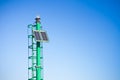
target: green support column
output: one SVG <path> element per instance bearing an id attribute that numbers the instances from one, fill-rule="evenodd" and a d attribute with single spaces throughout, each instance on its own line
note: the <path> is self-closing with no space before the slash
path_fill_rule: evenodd
<path id="1" fill-rule="evenodd" d="M 42 80 L 41 71 L 42 67 L 41 69 L 41 58 L 40 60 L 41 55 L 41 51 L 40 42 L 37 42 L 36 45 L 36 80 Z M 38 17 L 34 20 L 36 20 L 36 30 L 41 30 L 40 18 Z"/>

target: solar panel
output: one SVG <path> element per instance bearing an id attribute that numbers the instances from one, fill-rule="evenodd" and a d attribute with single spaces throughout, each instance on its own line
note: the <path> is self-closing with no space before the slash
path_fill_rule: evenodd
<path id="1" fill-rule="evenodd" d="M 43 41 L 48 41 L 48 38 L 46 32 L 40 32 L 42 37 Z"/>
<path id="2" fill-rule="evenodd" d="M 33 33 L 34 31 L 34 36 L 36 41 L 39 42 L 47 42 L 48 40 L 48 38 L 46 32 L 42 30 L 38 31 L 40 30 L 34 30 Z"/>
<path id="3" fill-rule="evenodd" d="M 40 31 L 34 31 L 34 35 L 37 42 L 38 41 L 42 40 L 40 35 L 39 32 Z"/>

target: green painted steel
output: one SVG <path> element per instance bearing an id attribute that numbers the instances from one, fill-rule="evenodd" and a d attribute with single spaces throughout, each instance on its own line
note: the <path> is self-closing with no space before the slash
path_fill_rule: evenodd
<path id="1" fill-rule="evenodd" d="M 41 30 L 41 26 L 40 22 L 36 22 L 36 30 Z"/>
<path id="2" fill-rule="evenodd" d="M 30 24 L 29 26 L 28 24 L 28 28 L 31 30 L 30 35 L 28 32 L 28 80 L 43 80 L 43 74 L 42 73 L 43 69 L 42 71 L 43 67 L 40 65 L 42 65 L 42 61 L 43 57 L 42 54 L 42 50 L 43 46 L 42 48 L 42 42 L 39 42 L 35 41 L 35 38 L 33 34 L 34 34 L 33 31 L 36 30 L 40 30 L 38 31 L 42 30 L 41 26 L 40 19 L 38 16 L 36 19 L 35 17 L 36 23 L 35 25 Z M 29 62 L 30 59 L 30 64 Z M 30 38 L 30 42 L 29 40 Z"/>
<path id="3" fill-rule="evenodd" d="M 36 66 L 36 63 L 35 63 L 36 61 L 35 60 L 36 60 L 36 55 L 35 54 L 36 53 L 36 47 L 35 47 L 36 44 L 35 44 L 35 42 L 34 42 L 33 30 L 35 30 L 34 26 L 33 25 L 28 25 L 28 27 L 31 31 L 29 35 L 29 30 L 28 30 L 28 80 L 36 80 L 36 73 L 35 72 L 36 72 L 36 67 L 35 66 Z M 32 51 L 29 53 L 29 50 Z M 29 65 L 29 62 L 30 62 L 30 65 Z M 29 60 L 30 60 L 30 61 Z"/>
<path id="4" fill-rule="evenodd" d="M 40 68 L 41 64 L 40 55 L 41 57 L 40 52 L 41 52 L 40 45 L 39 44 L 41 43 L 37 42 L 37 47 L 36 60 L 36 80 L 41 80 L 41 69 Z"/>
<path id="5" fill-rule="evenodd" d="M 35 76 L 34 71 L 34 58 L 32 57 L 32 78 Z M 32 35 L 32 55 L 33 57 L 34 55 L 34 50 L 33 52 L 34 47 L 33 42 L 34 39 Z M 34 28 L 32 26 L 32 33 L 33 35 L 33 32 Z"/>
<path id="6" fill-rule="evenodd" d="M 40 60 L 41 55 L 41 51 L 40 42 L 37 42 L 36 45 L 37 46 L 36 49 L 36 80 L 42 80 L 42 75 L 41 77 L 42 73 L 41 75 L 41 68 L 42 70 L 41 65 L 41 58 Z M 41 30 L 41 25 L 39 19 L 40 21 L 40 18 L 36 18 L 36 30 Z"/>

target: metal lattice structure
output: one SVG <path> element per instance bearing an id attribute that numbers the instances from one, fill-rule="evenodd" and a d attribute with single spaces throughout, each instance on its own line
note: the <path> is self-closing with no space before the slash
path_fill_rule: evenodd
<path id="1" fill-rule="evenodd" d="M 45 31 L 42 31 L 41 23 L 40 22 L 40 18 L 38 17 L 34 19 L 36 20 L 35 23 L 36 24 L 32 24 L 28 25 L 28 80 L 43 80 L 43 52 L 42 54 L 43 47 L 42 42 L 43 44 L 44 40 L 45 39 L 47 39 L 48 42 L 48 39 L 46 34 Z M 43 38 L 43 40 L 40 39 L 40 37 Z M 44 33 L 41 34 L 41 32 L 45 32 Z M 37 31 L 36 33 L 34 32 Z M 38 32 L 40 33 L 37 33 Z"/>

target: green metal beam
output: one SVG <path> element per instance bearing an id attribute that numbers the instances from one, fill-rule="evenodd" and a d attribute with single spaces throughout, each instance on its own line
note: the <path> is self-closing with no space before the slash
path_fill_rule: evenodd
<path id="1" fill-rule="evenodd" d="M 35 75 L 34 72 L 34 58 L 32 57 L 32 79 Z M 32 51 L 32 55 L 33 56 L 34 56 L 33 45 L 34 44 L 31 45 Z M 32 27 L 32 35 L 33 33 L 33 29 L 34 31 L 33 25 Z M 32 42 L 33 44 L 33 35 L 32 36 Z"/>
<path id="2" fill-rule="evenodd" d="M 40 42 L 37 42 L 36 45 L 36 80 L 42 80 L 41 71 L 42 67 L 41 69 L 41 58 L 40 60 L 41 55 L 41 51 Z M 41 30 L 40 18 L 38 16 L 36 19 L 36 30 Z"/>

